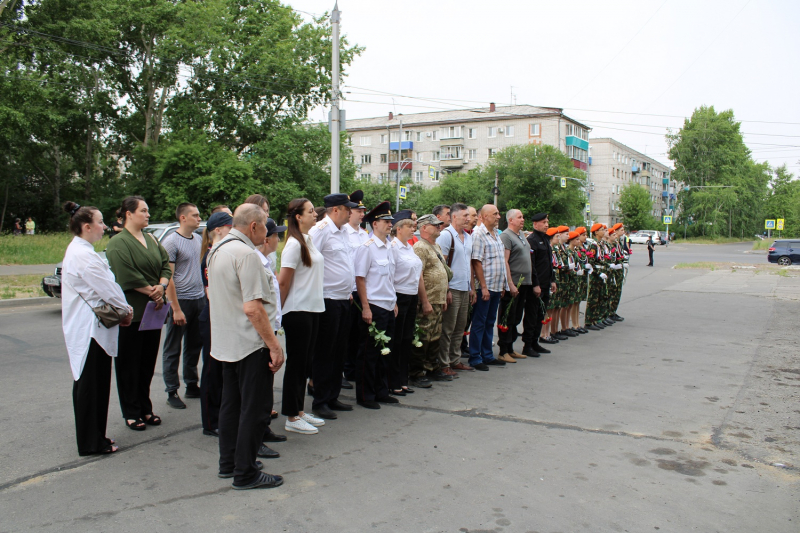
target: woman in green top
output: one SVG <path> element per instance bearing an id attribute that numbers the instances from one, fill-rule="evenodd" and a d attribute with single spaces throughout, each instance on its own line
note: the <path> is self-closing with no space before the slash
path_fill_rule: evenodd
<path id="1" fill-rule="evenodd" d="M 148 225 L 150 214 L 145 200 L 138 196 L 125 197 L 120 210 L 125 228 L 116 237 L 110 241 L 106 252 L 109 265 L 133 310 L 132 326 L 120 328 L 118 354 L 115 360 L 115 372 L 122 414 L 128 428 L 139 431 L 146 429 L 146 425 L 160 425 L 161 418 L 154 415 L 150 398 L 150 389 L 160 344 L 161 330 L 138 331 L 146 305 L 150 300 L 155 301 L 158 309 L 163 305 L 166 288 L 171 276 L 168 254 L 152 235 L 145 235 L 142 230 Z"/>

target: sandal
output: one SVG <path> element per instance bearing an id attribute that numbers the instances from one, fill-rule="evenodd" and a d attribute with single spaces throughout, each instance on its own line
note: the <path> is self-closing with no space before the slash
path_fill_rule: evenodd
<path id="1" fill-rule="evenodd" d="M 390 390 L 390 394 L 394 396 L 404 396 L 407 394 L 406 393 L 403 389 L 400 389 L 396 390 Z"/>
<path id="2" fill-rule="evenodd" d="M 119 449 L 119 447 L 111 445 L 108 445 L 97 454 L 111 454 L 117 452 Z"/>
<path id="3" fill-rule="evenodd" d="M 141 419 L 137 419 L 132 421 L 126 420 L 125 422 L 128 428 L 137 431 L 144 431 L 146 428 L 145 421 L 144 423 Z"/>
<path id="4" fill-rule="evenodd" d="M 411 394 L 415 392 L 414 390 L 407 387 L 403 387 L 402 390 L 407 394 Z"/>
<path id="5" fill-rule="evenodd" d="M 158 416 L 153 414 L 153 413 L 148 414 L 150 415 L 145 415 L 144 423 L 148 425 L 157 426 L 161 424 L 162 423 L 162 419 Z"/>
<path id="6" fill-rule="evenodd" d="M 106 437 L 105 440 L 108 445 L 113 445 L 115 444 L 115 440 L 111 438 Z"/>

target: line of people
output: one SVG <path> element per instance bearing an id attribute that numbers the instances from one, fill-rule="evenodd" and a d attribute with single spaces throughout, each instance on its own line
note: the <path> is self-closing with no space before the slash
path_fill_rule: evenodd
<path id="1" fill-rule="evenodd" d="M 409 209 L 392 214 L 389 202 L 382 202 L 367 213 L 362 192 L 326 195 L 322 211 L 303 197 L 288 204 L 286 227 L 269 218 L 269 201 L 254 194 L 232 213 L 225 205 L 214 208 L 202 238 L 196 232 L 200 225 L 199 209 L 189 202 L 175 209 L 180 228 L 161 243 L 143 231 L 150 218 L 144 198 L 126 197 L 120 210 L 124 230 L 108 244 L 106 265 L 89 245 L 102 237 L 105 226 L 97 208 L 65 204 L 74 238 L 63 264 L 64 331 L 75 380 L 74 399 L 79 454 L 110 453 L 118 448 L 105 436 L 110 378 L 110 357 L 115 357 L 118 392 L 125 425 L 138 432 L 163 421 L 153 412 L 150 391 L 162 331 L 138 328 L 148 303 L 171 306 L 161 358 L 168 406 L 186 408 L 179 394 L 178 368 L 182 354 L 185 398 L 200 398 L 203 434 L 220 437 L 219 477 L 232 478 L 234 489 L 279 486 L 282 478 L 262 472 L 261 458 L 280 457 L 268 444 L 287 440 L 271 430 L 273 376 L 285 363 L 281 407 L 287 432 L 309 435 L 354 407 L 340 400 L 341 390 L 355 388 L 356 403 L 367 409 L 378 409 L 437 381 L 454 381 L 460 372 L 481 371 L 550 352 L 544 347 L 624 320 L 617 313 L 629 249 L 618 240 L 624 228 L 594 224 L 590 240 L 585 228 L 551 227 L 546 213 L 533 215 L 533 233 L 524 233 L 524 215 L 514 208 L 506 213 L 507 230 L 499 231 L 500 213 L 494 204 L 477 209 L 460 203 L 438 207 L 420 218 Z M 102 328 L 90 309 L 103 302 L 131 310 L 121 327 Z M 282 232 L 287 232 L 278 270 L 276 252 Z M 520 322 L 523 326 L 521 354 L 514 350 Z M 579 302 L 587 301 L 585 325 L 580 325 Z M 310 413 L 306 411 L 306 393 L 313 397 Z M 497 326 L 499 355 L 493 355 Z M 285 335 L 286 357 L 278 337 Z M 197 371 L 202 351 L 202 377 Z"/>

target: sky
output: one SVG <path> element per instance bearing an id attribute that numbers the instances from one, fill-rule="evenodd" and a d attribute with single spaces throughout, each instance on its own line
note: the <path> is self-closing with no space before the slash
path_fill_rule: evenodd
<path id="1" fill-rule="evenodd" d="M 592 127 L 591 137 L 611 137 L 668 165 L 666 128 L 679 129 L 695 108 L 707 104 L 719 111 L 732 109 L 754 158 L 776 167 L 786 163 L 793 175 L 800 175 L 800 104 L 797 100 L 800 4 L 797 0 L 599 0 L 541 1 L 405 0 L 399 3 L 380 0 L 340 0 L 341 31 L 351 43 L 366 48 L 345 70 L 343 93 L 348 119 L 388 115 L 389 111 L 409 113 L 513 103 L 563 108 L 566 115 Z M 331 11 L 335 0 L 283 0 L 306 17 Z M 315 109 L 309 118 L 327 121 L 327 110 Z"/>

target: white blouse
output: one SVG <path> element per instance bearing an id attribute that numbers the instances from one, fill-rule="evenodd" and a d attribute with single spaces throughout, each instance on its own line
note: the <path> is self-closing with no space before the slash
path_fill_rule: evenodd
<path id="1" fill-rule="evenodd" d="M 95 315 L 92 309 L 104 302 L 120 308 L 127 308 L 128 304 L 124 294 L 108 265 L 95 251 L 91 243 L 82 238 L 75 236 L 67 249 L 62 265 L 62 325 L 73 376 L 76 381 L 80 378 L 87 357 L 91 339 L 95 340 L 109 356 L 116 357 L 118 348 L 119 325 L 106 329 Z"/>
<path id="2" fill-rule="evenodd" d="M 277 297 L 277 312 L 275 320 L 273 322 L 274 331 L 278 331 L 281 327 L 282 309 L 281 310 L 280 291 L 279 284 L 274 269 L 274 263 L 272 259 L 274 255 L 274 251 L 270 256 L 266 257 L 263 254 L 257 247 L 256 252 L 263 266 L 268 272 L 268 277 L 271 277 Z"/>
<path id="3" fill-rule="evenodd" d="M 394 255 L 395 263 L 394 287 L 397 294 L 412 295 L 418 295 L 420 277 L 422 269 L 422 261 L 416 254 L 408 243 L 404 244 L 396 237 L 392 240 L 391 249 Z"/>
<path id="4" fill-rule="evenodd" d="M 292 268 L 295 272 L 281 312 L 284 316 L 288 313 L 294 311 L 313 312 L 320 313 L 325 311 L 323 295 L 324 261 L 323 256 L 315 247 L 311 238 L 307 235 L 303 235 L 310 253 L 312 263 L 311 267 L 307 267 L 302 263 L 300 243 L 293 237 L 289 237 L 281 255 L 281 268 Z"/>

